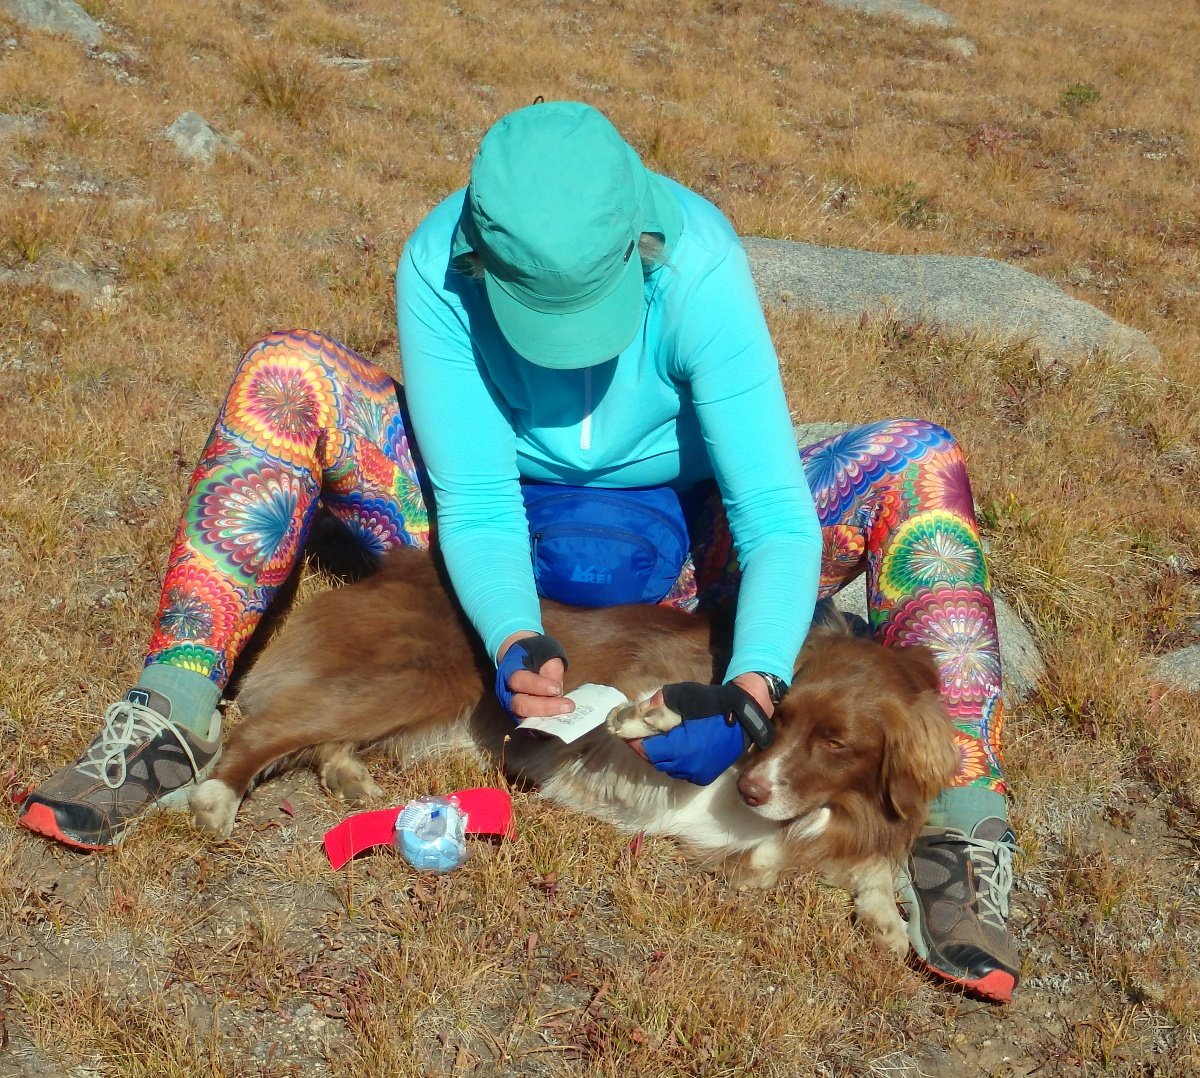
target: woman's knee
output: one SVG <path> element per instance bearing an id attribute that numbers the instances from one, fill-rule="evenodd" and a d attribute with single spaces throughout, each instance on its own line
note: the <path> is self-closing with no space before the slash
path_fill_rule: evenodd
<path id="1" fill-rule="evenodd" d="M 293 329 L 270 332 L 258 339 L 249 347 L 241 358 L 235 371 L 235 379 L 247 370 L 256 368 L 265 363 L 285 362 L 290 369 L 300 370 L 309 367 L 318 368 L 328 376 L 335 366 L 330 360 L 333 355 L 347 350 L 336 341 L 316 331 Z"/>
<path id="2" fill-rule="evenodd" d="M 253 410 L 295 423 L 327 427 L 340 426 L 365 409 L 354 407 L 360 399 L 373 402 L 367 413 L 380 408 L 389 420 L 398 405 L 398 385 L 387 371 L 330 337 L 315 331 L 294 329 L 269 333 L 254 343 L 242 357 L 234 372 L 227 403 L 253 404 Z M 379 431 L 363 430 L 357 433 L 375 437 Z"/>
<path id="3" fill-rule="evenodd" d="M 942 452 L 959 451 L 960 447 L 957 439 L 953 433 L 943 426 L 933 421 L 915 418 L 893 418 L 880 421 L 872 425 L 873 431 L 877 436 L 890 437 L 900 443 L 909 443 Z"/>

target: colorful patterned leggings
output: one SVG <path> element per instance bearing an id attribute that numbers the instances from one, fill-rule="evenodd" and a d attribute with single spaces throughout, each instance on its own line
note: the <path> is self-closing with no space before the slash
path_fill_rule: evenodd
<path id="1" fill-rule="evenodd" d="M 195 472 L 170 558 L 146 664 L 165 663 L 199 672 L 224 688 L 238 655 L 278 590 L 297 565 L 318 502 L 348 527 L 368 554 L 379 555 L 398 544 L 429 546 L 429 520 L 400 387 L 377 366 L 321 334 L 293 330 L 265 336 L 243 357 Z M 1000 666 L 994 611 L 962 451 L 946 430 L 926 422 L 904 419 L 875 422 L 800 450 L 825 537 L 820 590 L 826 598 L 866 570 L 870 629 L 886 645 L 926 644 L 937 657 L 945 702 L 956 724 L 962 763 L 954 783 L 1005 791 L 999 760 L 1002 715 Z M 736 565 L 720 499 L 708 496 L 693 519 L 694 555 L 665 602 L 691 610 L 700 596 L 735 585 Z"/>

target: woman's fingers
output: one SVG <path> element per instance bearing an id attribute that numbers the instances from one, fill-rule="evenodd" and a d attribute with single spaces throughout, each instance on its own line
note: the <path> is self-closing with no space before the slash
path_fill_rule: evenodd
<path id="1" fill-rule="evenodd" d="M 563 684 L 564 666 L 560 659 L 555 658 L 547 661 L 538 673 L 525 670 L 516 671 L 509 679 L 509 689 L 513 694 L 511 711 L 521 718 L 552 716 L 567 714 L 574 710 L 574 702 L 563 697 Z"/>

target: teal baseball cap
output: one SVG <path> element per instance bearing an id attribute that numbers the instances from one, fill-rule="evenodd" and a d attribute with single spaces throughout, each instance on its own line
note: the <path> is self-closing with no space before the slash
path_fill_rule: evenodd
<path id="1" fill-rule="evenodd" d="M 453 258 L 472 251 L 481 259 L 487 297 L 502 335 L 519 354 L 534 364 L 564 371 L 606 362 L 627 348 L 639 331 L 645 310 L 644 279 L 638 244 L 642 232 L 658 232 L 669 249 L 678 238 L 682 222 L 678 203 L 661 178 L 649 172 L 609 120 L 595 108 L 578 102 L 542 102 L 503 116 L 484 136 L 473 166 L 452 254 Z"/>

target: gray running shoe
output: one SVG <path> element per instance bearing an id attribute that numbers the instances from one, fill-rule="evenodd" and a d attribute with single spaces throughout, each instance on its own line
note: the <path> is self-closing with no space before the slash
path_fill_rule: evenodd
<path id="1" fill-rule="evenodd" d="M 899 887 L 911 944 L 922 964 L 932 973 L 992 1002 L 1009 1003 L 1019 978 L 1020 961 L 1007 926 L 1014 854 L 1019 851 L 1008 822 L 991 816 L 977 823 L 969 836 L 959 829 L 926 827 L 915 841 L 906 875 L 902 872 Z"/>
<path id="2" fill-rule="evenodd" d="M 185 810 L 192 788 L 207 777 L 221 754 L 221 714 L 214 710 L 207 739 L 170 720 L 171 705 L 167 697 L 138 687 L 107 709 L 100 733 L 78 759 L 48 779 L 24 800 L 18 822 L 24 827 L 78 849 L 97 850 L 118 846 L 143 812 L 155 808 Z"/>

